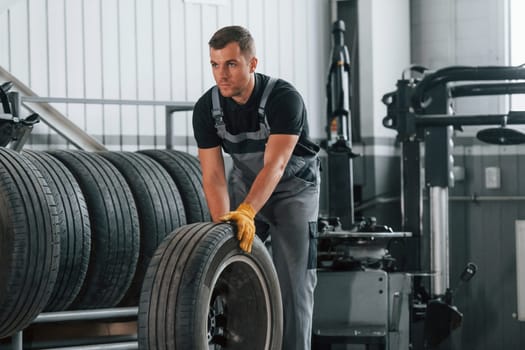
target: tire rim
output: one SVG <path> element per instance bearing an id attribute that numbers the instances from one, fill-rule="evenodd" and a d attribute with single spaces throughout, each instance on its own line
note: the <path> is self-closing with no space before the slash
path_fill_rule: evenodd
<path id="1" fill-rule="evenodd" d="M 229 342 L 237 342 L 239 338 L 250 337 L 250 332 L 241 332 L 246 328 L 235 326 L 231 327 L 229 321 L 232 319 L 243 320 L 243 311 L 252 309 L 253 302 L 258 300 L 264 303 L 264 312 L 250 315 L 250 323 L 260 330 L 262 325 L 265 331 L 263 349 L 270 350 L 271 319 L 272 320 L 269 288 L 265 280 L 263 272 L 254 260 L 245 255 L 236 255 L 227 259 L 218 267 L 211 284 L 211 292 L 208 301 L 209 308 L 207 320 L 208 321 L 207 334 L 209 350 L 223 350 Z M 232 287 L 240 287 L 240 290 L 232 290 Z"/>

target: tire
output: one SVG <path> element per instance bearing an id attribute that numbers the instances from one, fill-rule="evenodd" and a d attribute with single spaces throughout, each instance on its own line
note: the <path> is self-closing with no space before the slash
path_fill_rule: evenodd
<path id="1" fill-rule="evenodd" d="M 57 275 L 60 252 L 56 208 L 52 194 L 42 174 L 26 159 L 16 152 L 0 147 L 0 290 L 0 338 L 8 337 L 29 325 L 34 318 L 45 308 L 53 290 Z"/>
<path id="2" fill-rule="evenodd" d="M 91 249 L 90 260 L 85 280 L 77 297 L 69 309 L 84 309 L 116 307 L 128 289 L 134 276 L 139 254 L 139 224 L 137 210 L 131 191 L 122 174 L 108 161 L 99 155 L 82 151 L 72 151 L 61 150 L 48 152 L 62 162 L 74 175 L 78 182 L 86 200 L 91 226 Z"/>
<path id="3" fill-rule="evenodd" d="M 131 286 L 121 305 L 138 305 L 142 282 L 148 265 L 158 246 L 167 235 L 178 227 L 186 224 L 186 219 L 180 194 L 174 181 L 165 169 L 152 159 L 145 155 L 131 152 L 108 152 L 96 153 L 107 159 L 117 168 L 127 181 L 137 205 L 141 236 L 140 253 L 136 272 Z"/>
<path id="4" fill-rule="evenodd" d="M 48 184 L 56 202 L 59 221 L 60 253 L 60 258 L 57 278 L 53 292 L 44 311 L 60 311 L 68 308 L 79 292 L 87 272 L 91 245 L 91 237 L 89 216 L 85 200 L 78 183 L 71 172 L 60 162 L 48 154 L 41 152 L 24 151 L 23 155 L 42 173 Z"/>
<path id="5" fill-rule="evenodd" d="M 203 190 L 202 177 L 199 160 L 195 157 L 187 153 L 174 150 L 142 150 L 137 152 L 147 155 L 158 162 L 167 170 L 174 180 L 180 192 L 185 209 L 186 217 L 188 223 L 203 222 L 211 221 L 211 218 Z"/>
<path id="6" fill-rule="evenodd" d="M 261 350 L 281 349 L 282 337 L 282 303 L 279 285 L 274 267 L 270 257 L 262 242 L 257 237 L 254 242 L 251 255 L 241 252 L 231 224 L 195 223 L 180 228 L 169 235 L 157 250 L 149 266 L 143 285 L 139 307 L 138 323 L 139 329 L 139 349 L 166 350 L 204 349 Z"/>

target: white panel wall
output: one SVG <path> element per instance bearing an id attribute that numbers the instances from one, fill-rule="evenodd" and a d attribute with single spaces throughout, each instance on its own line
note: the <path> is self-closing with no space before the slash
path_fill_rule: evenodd
<path id="1" fill-rule="evenodd" d="M 420 64 L 434 70 L 454 65 L 477 66 L 508 65 L 510 61 L 508 44 L 509 40 L 508 0 L 442 0 L 438 1 L 420 0 L 411 0 L 412 22 L 412 63 Z M 476 97 L 457 99 L 454 107 L 457 113 L 504 113 L 508 111 L 508 98 L 502 97 Z M 463 136 L 473 136 L 478 129 L 471 127 L 465 129 Z"/>
<path id="2" fill-rule="evenodd" d="M 420 0 L 411 0 L 412 22 L 412 56 L 414 63 L 423 64 L 432 70 L 447 66 L 459 64 L 464 65 L 503 65 L 508 64 L 508 40 L 507 36 L 508 28 L 508 0 L 442 0 L 438 1 Z"/>
<path id="3" fill-rule="evenodd" d="M 392 137 L 396 134 L 382 125 L 382 120 L 386 113 L 386 108 L 381 102 L 382 97 L 385 93 L 395 90 L 396 81 L 400 78 L 403 70 L 410 65 L 410 21 L 409 0 L 371 0 L 358 2 L 359 28 L 360 94 L 361 98 L 360 108 L 362 137 Z"/>
<path id="4" fill-rule="evenodd" d="M 284 78 L 294 84 L 303 95 L 308 109 L 312 136 L 319 137 L 323 136 L 325 101 L 325 83 L 330 41 L 329 0 L 123 0 L 19 0 L 0 13 L 0 64 L 42 96 L 104 99 L 194 101 L 213 84 L 209 63 L 207 40 L 221 26 L 235 24 L 247 26 L 255 37 L 260 63 L 258 71 Z M 55 105 L 78 125 L 103 142 L 111 149 L 133 149 L 164 146 L 164 111 L 162 107 L 113 105 L 84 105 L 71 103 Z M 192 143 L 191 113 L 177 113 L 175 132 L 177 148 L 188 149 L 186 142 Z M 54 134 L 39 124 L 33 134 L 33 147 L 42 148 L 57 140 Z"/>

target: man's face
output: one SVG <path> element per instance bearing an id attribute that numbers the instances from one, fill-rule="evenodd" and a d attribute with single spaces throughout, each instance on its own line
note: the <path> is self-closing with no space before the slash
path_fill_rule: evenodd
<path id="1" fill-rule="evenodd" d="M 254 85 L 253 76 L 258 60 L 254 57 L 248 58 L 241 51 L 238 43 L 233 42 L 220 49 L 216 49 L 210 48 L 210 61 L 214 78 L 220 91 L 223 96 L 232 98 L 239 103 L 245 103 L 250 96 Z"/>

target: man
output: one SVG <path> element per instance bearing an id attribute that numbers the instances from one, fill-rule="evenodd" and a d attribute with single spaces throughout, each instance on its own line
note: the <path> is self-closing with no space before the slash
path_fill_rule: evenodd
<path id="1" fill-rule="evenodd" d="M 241 250 L 250 254 L 255 232 L 255 221 L 264 222 L 271 239 L 272 255 L 280 283 L 283 301 L 284 321 L 283 350 L 310 350 L 311 324 L 313 305 L 313 293 L 316 283 L 316 243 L 319 194 L 319 161 L 317 155 L 318 147 L 308 139 L 308 126 L 306 112 L 302 98 L 293 86 L 284 81 L 255 72 L 258 61 L 255 55 L 254 41 L 248 30 L 239 26 L 229 26 L 218 30 L 209 41 L 211 69 L 217 85 L 205 93 L 194 106 L 193 126 L 202 168 L 204 191 L 213 221 L 231 221 L 236 223 Z M 233 163 L 228 185 L 226 178 L 222 149 L 231 155 Z"/>

